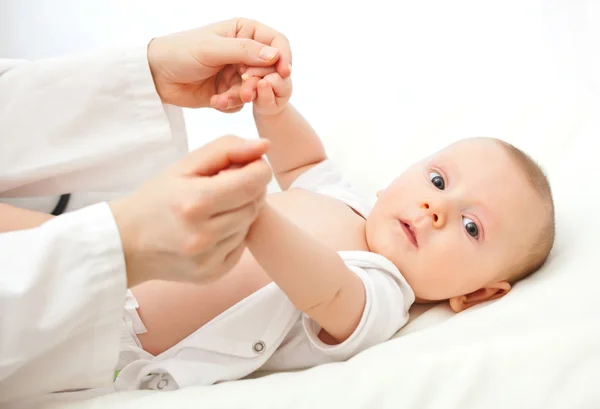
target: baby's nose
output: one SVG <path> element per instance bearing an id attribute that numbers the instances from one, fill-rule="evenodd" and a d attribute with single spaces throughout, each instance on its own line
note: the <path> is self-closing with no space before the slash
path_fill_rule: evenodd
<path id="1" fill-rule="evenodd" d="M 438 207 L 434 208 L 431 206 L 429 202 L 424 202 L 420 207 L 431 217 L 432 223 L 433 228 L 440 228 L 444 226 L 446 219 L 444 212 Z"/>

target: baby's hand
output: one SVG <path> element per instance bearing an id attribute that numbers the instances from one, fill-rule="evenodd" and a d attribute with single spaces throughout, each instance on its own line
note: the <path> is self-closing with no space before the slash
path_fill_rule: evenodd
<path id="1" fill-rule="evenodd" d="M 259 80 L 257 86 L 257 96 L 253 104 L 253 108 L 255 113 L 263 115 L 275 115 L 281 112 L 290 99 L 292 92 L 292 84 L 291 77 L 284 79 L 277 73 L 272 73 Z"/>
<path id="2" fill-rule="evenodd" d="M 262 115 L 275 115 L 281 112 L 291 97 L 292 91 L 292 86 L 291 77 L 284 79 L 276 72 L 267 73 L 263 77 L 257 76 L 258 72 L 250 72 L 254 68 L 250 68 L 242 77 L 244 81 L 242 88 L 246 90 L 252 89 L 251 98 L 253 102 L 253 108 L 255 113 Z"/>

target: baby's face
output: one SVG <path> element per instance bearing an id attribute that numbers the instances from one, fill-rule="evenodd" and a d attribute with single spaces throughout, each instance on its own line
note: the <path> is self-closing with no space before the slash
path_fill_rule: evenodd
<path id="1" fill-rule="evenodd" d="M 500 144 L 492 139 L 479 138 L 460 141 L 413 165 L 401 175 L 381 194 L 367 222 L 367 239 L 370 249 L 390 259 L 407 280 L 420 300 L 443 300 L 471 293 L 495 282 L 506 280 L 517 262 L 525 256 L 543 223 L 542 201 L 530 186 L 519 168 Z"/>

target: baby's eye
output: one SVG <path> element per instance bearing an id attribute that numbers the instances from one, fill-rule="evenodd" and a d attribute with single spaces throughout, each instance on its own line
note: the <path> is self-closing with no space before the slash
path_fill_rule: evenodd
<path id="1" fill-rule="evenodd" d="M 440 190 L 444 190 L 445 188 L 445 183 L 443 177 L 438 173 L 434 171 L 430 171 L 429 176 L 430 180 L 433 185 Z"/>
<path id="2" fill-rule="evenodd" d="M 468 234 L 475 238 L 479 237 L 479 233 L 478 228 L 475 222 L 474 222 L 470 219 L 466 217 L 463 217 L 463 224 Z"/>

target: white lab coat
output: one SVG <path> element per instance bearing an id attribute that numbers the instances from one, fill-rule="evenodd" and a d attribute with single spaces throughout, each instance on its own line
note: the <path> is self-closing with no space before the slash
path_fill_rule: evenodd
<path id="1" fill-rule="evenodd" d="M 145 47 L 78 57 L 33 62 L 0 60 L 0 198 L 57 195 L 68 192 L 73 193 L 75 208 L 100 198 L 107 199 L 123 193 L 159 171 L 187 151 L 187 140 L 181 110 L 170 106 L 163 106 L 155 91 L 149 70 Z M 119 234 L 107 203 L 99 203 L 70 212 L 35 229 L 0 234 L 0 406 L 27 396 L 73 388 L 98 388 L 110 386 L 119 350 L 119 330 L 126 290 L 125 270 Z"/>

